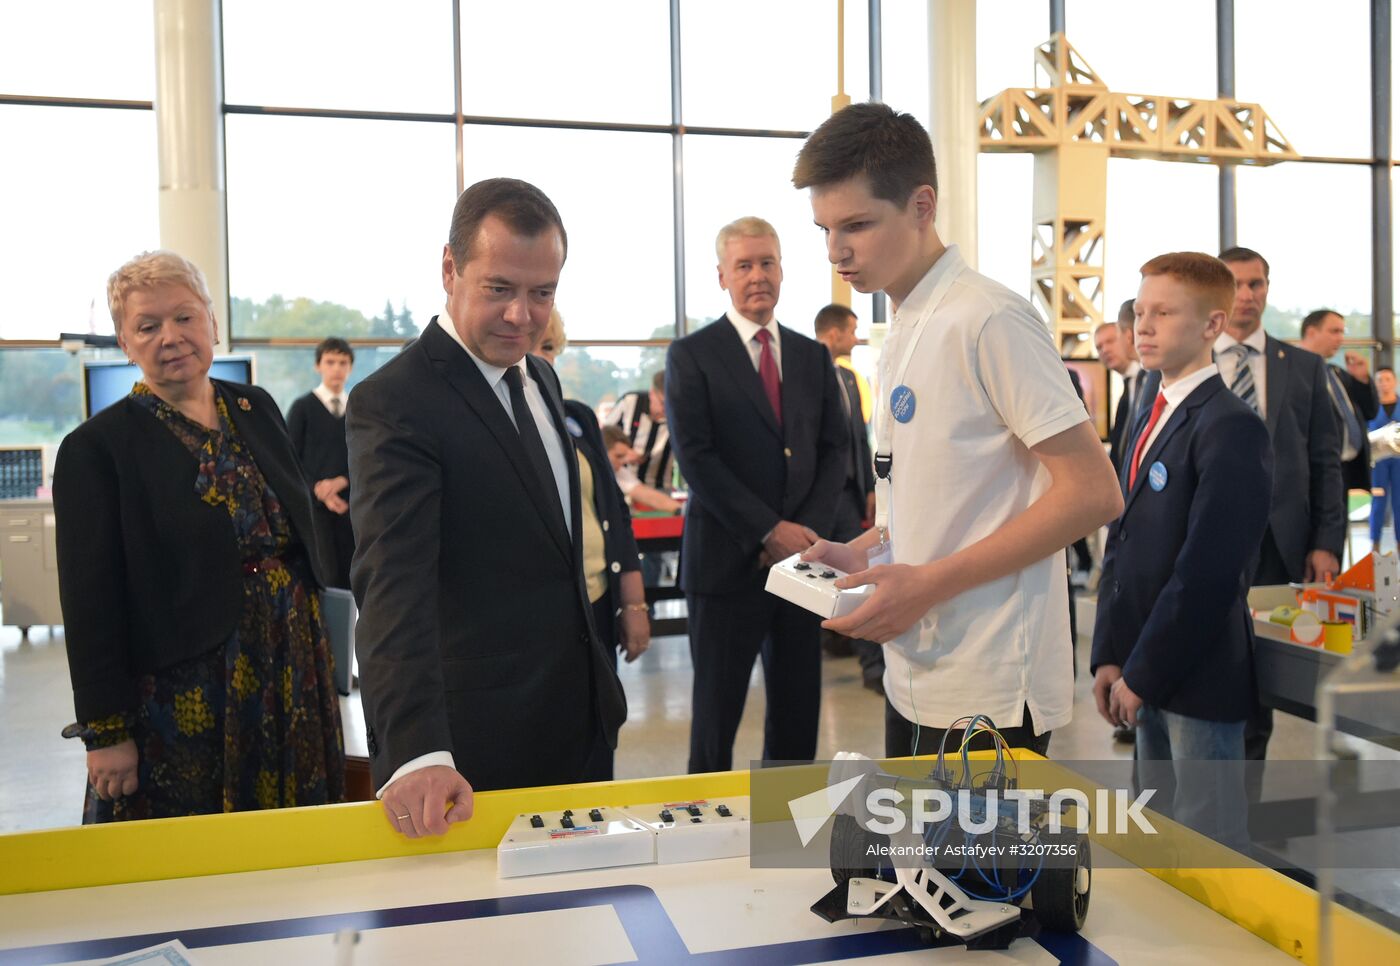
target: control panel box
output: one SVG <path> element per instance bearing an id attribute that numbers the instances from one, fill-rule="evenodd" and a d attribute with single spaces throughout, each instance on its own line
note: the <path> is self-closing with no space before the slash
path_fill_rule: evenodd
<path id="1" fill-rule="evenodd" d="M 741 796 L 732 798 L 669 802 L 625 806 L 622 811 L 635 821 L 648 827 L 656 836 L 656 863 L 667 864 L 746 856 L 750 849 L 750 831 L 749 798 Z"/>
<path id="2" fill-rule="evenodd" d="M 834 583 L 847 573 L 818 562 L 804 562 L 798 553 L 770 567 L 765 587 L 766 591 L 825 618 L 844 616 L 859 607 L 875 589 L 870 584 L 848 589 L 838 589 Z"/>
<path id="3" fill-rule="evenodd" d="M 655 835 L 649 827 L 610 807 L 517 815 L 498 847 L 498 874 L 501 878 L 655 863 Z"/>

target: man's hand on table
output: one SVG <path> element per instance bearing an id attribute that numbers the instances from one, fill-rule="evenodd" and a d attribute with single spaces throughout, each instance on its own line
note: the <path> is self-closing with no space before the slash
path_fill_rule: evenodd
<path id="1" fill-rule="evenodd" d="M 454 769 L 443 765 L 433 765 L 410 772 L 385 788 L 381 799 L 387 820 L 395 830 L 412 840 L 427 835 L 441 835 L 447 832 L 450 824 L 467 821 L 473 814 L 473 791 L 467 780 Z"/>

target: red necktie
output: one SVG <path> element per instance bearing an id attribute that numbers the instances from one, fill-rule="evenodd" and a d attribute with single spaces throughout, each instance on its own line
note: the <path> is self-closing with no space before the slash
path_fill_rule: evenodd
<path id="1" fill-rule="evenodd" d="M 1140 436 L 1133 453 L 1129 485 L 1129 491 L 1134 487 L 1140 461 L 1147 442 L 1167 405 L 1167 401 L 1164 395 L 1160 391 L 1154 402 L 1149 421 Z"/>
<path id="2" fill-rule="evenodd" d="M 758 371 L 765 391 L 776 418 L 778 425 L 782 426 L 782 408 L 780 390 L 780 381 L 777 364 L 771 345 L 772 333 L 761 327 L 754 337 L 759 340 L 761 347 Z"/>

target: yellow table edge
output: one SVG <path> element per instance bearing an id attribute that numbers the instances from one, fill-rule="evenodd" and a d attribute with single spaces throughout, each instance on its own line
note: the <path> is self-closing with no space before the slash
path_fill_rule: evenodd
<path id="1" fill-rule="evenodd" d="M 405 840 L 390 826 L 377 802 L 167 819 L 112 825 L 75 827 L 0 835 L 0 896 L 426 854 L 494 848 L 515 816 L 554 809 L 565 803 L 614 806 L 749 795 L 749 772 L 740 771 L 477 793 L 472 820 L 456 825 L 443 838 Z M 1320 900 L 1316 892 L 1268 868 L 1152 869 L 1144 870 L 1291 956 L 1309 964 L 1318 962 L 1318 923 Z M 1400 936 L 1346 909 L 1336 908 L 1333 916 L 1334 960 L 1341 963 L 1400 962 Z M 1015 755 L 1025 761 L 1039 757 L 1018 749 Z M 1175 826 L 1173 834 L 1195 834 Z"/>

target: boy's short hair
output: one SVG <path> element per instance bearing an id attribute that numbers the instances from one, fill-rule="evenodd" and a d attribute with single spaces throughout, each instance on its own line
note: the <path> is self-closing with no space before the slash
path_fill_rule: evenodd
<path id="1" fill-rule="evenodd" d="M 326 353 L 338 353 L 348 356 L 353 365 L 354 359 L 354 351 L 348 341 L 340 337 L 328 337 L 318 344 L 315 351 L 315 363 L 319 364 Z"/>
<path id="2" fill-rule="evenodd" d="M 616 425 L 607 425 L 602 428 L 603 437 L 605 444 L 605 448 L 610 451 L 615 444 L 622 443 L 628 445 L 630 449 L 631 444 L 625 431 L 620 427 Z"/>
<path id="3" fill-rule="evenodd" d="M 885 104 L 866 102 L 851 105 L 833 115 L 820 125 L 805 142 L 799 152 L 792 178 L 795 188 L 823 187 L 846 181 L 858 175 L 866 175 L 873 196 L 903 207 L 917 188 L 925 184 L 938 191 L 936 164 L 930 139 L 926 131 L 912 115 L 897 112 Z"/>
<path id="4" fill-rule="evenodd" d="M 665 382 L 665 372 L 664 369 L 656 372 L 653 376 L 651 382 L 651 387 L 654 391 L 664 394 Z"/>
<path id="5" fill-rule="evenodd" d="M 1235 285 L 1234 276 L 1222 260 L 1201 252 L 1176 252 L 1157 256 L 1143 265 L 1140 270 L 1143 277 L 1162 275 L 1170 276 L 1191 290 L 1200 305 L 1209 312 L 1218 311 L 1230 312 L 1234 303 Z"/>

